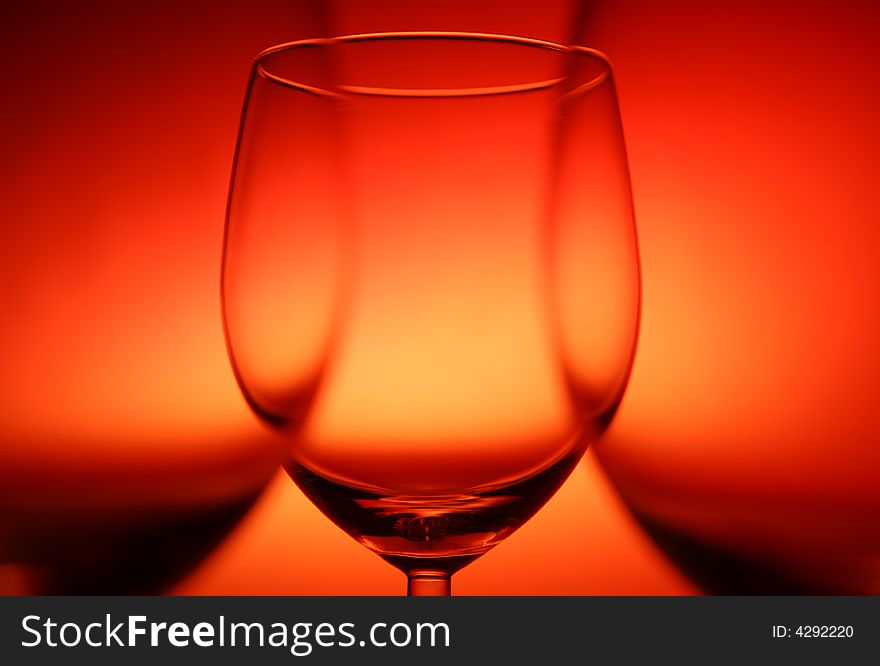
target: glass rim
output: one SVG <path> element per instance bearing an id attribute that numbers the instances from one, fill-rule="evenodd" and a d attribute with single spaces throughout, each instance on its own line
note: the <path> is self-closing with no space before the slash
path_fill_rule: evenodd
<path id="1" fill-rule="evenodd" d="M 317 86 L 273 73 L 263 64 L 266 58 L 282 52 L 310 46 L 328 46 L 333 44 L 391 40 L 439 40 L 446 39 L 504 43 L 554 51 L 567 55 L 584 55 L 602 64 L 602 69 L 597 75 L 566 92 L 566 96 L 584 93 L 596 87 L 610 77 L 612 65 L 606 53 L 592 47 L 566 44 L 529 37 L 497 33 L 458 31 L 391 31 L 385 32 L 355 33 L 326 38 L 311 38 L 282 43 L 269 47 L 258 53 L 254 60 L 254 72 L 266 80 L 287 87 L 331 99 L 342 99 L 348 94 L 372 96 L 413 98 L 422 97 L 460 97 L 500 95 L 551 88 L 566 80 L 566 75 L 518 84 L 489 86 L 470 86 L 451 88 L 427 88 L 423 89 L 346 85 L 339 85 L 334 88 Z"/>

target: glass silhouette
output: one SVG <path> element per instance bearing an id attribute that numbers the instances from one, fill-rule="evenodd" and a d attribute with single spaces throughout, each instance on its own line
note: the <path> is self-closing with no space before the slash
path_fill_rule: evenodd
<path id="1" fill-rule="evenodd" d="M 876 528 L 877 499 L 861 489 L 856 481 L 850 481 L 850 489 L 835 487 L 836 478 L 804 492 L 795 485 L 802 480 L 779 473 L 771 477 L 755 474 L 757 446 L 749 441 L 736 451 L 739 457 L 730 461 L 731 443 L 723 440 L 704 444 L 710 455 L 695 456 L 688 440 L 613 437 L 605 440 L 597 453 L 601 463 L 628 508 L 650 537 L 705 593 L 717 595 L 877 595 L 880 591 L 880 537 Z M 773 444 L 780 451 L 808 450 L 806 443 L 782 438 Z M 761 487 L 768 477 L 775 480 L 775 488 Z M 662 456 L 665 465 L 651 465 L 652 460 Z M 863 460 L 846 464 L 866 464 Z M 854 446 L 848 441 L 839 446 Z"/>
<path id="2" fill-rule="evenodd" d="M 614 86 L 608 61 L 594 50 L 502 35 L 433 32 L 368 34 L 296 42 L 268 49 L 257 58 L 248 88 L 229 197 L 222 280 L 225 327 L 232 364 L 245 397 L 257 415 L 289 438 L 288 472 L 303 492 L 337 525 L 408 576 L 410 595 L 449 594 L 451 575 L 509 536 L 550 498 L 613 416 L 628 380 L 637 335 L 640 295 L 638 256 L 627 166 Z"/>

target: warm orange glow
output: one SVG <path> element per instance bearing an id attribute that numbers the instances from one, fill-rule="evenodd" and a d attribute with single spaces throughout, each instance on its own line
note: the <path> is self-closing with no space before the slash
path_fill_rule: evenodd
<path id="1" fill-rule="evenodd" d="M 586 460 L 548 504 L 510 539 L 454 576 L 453 595 L 533 594 L 539 595 L 610 594 L 692 594 L 696 590 L 666 561 L 627 514 L 588 452 Z M 291 492 L 289 478 L 279 475 L 263 499 L 227 542 L 191 577 L 174 591 L 180 594 L 334 594 L 397 594 L 404 581 L 403 575 L 352 540 L 299 494 Z"/>
<path id="2" fill-rule="evenodd" d="M 153 591 L 189 568 L 227 531 L 276 468 L 283 450 L 253 420 L 236 389 L 225 353 L 220 318 L 218 279 L 223 210 L 232 146 L 249 58 L 270 39 L 280 39 L 291 34 L 281 21 L 313 23 L 302 9 L 278 3 L 273 13 L 236 28 L 236 40 L 191 42 L 196 25 L 203 36 L 225 34 L 238 12 L 231 3 L 219 3 L 190 16 L 169 5 L 142 11 L 99 3 L 49 12 L 25 6 L 2 8 L 4 106 L 1 125 L 4 150 L 0 268 L 4 322 L 0 334 L 0 441 L 0 560 L 7 564 L 0 591 L 22 571 L 31 591 Z M 223 70 L 223 82 L 210 73 Z"/>
<path id="3" fill-rule="evenodd" d="M 877 196 L 880 98 L 876 37 L 880 16 L 873 3 L 655 3 L 637 0 L 587 2 L 580 28 L 586 42 L 609 53 L 615 65 L 638 219 L 644 291 L 640 344 L 630 388 L 600 455 L 628 502 L 681 530 L 699 534 L 719 548 L 769 561 L 796 579 L 876 593 L 880 366 L 877 296 L 880 201 Z M 134 508 L 199 508 L 241 498 L 269 477 L 276 445 L 248 411 L 235 384 L 224 350 L 217 283 L 230 162 L 250 60 L 263 47 L 312 34 L 320 22 L 311 3 L 250 2 L 150 3 L 149 9 L 109 2 L 77 3 L 77 10 L 42 13 L 21 3 L 2 7 L 3 167 L 0 189 L 0 306 L 5 314 L 0 332 L 0 558 L 24 556 L 10 535 L 38 522 L 53 549 L 73 505 L 124 522 Z M 636 527 L 591 459 L 535 518 L 504 544 L 457 575 L 454 592 L 463 594 L 686 593 L 694 590 Z M 402 576 L 328 522 L 285 477 L 278 477 L 253 513 L 178 591 L 185 593 L 387 593 L 399 590 Z M 565 41 L 571 2 L 377 2 L 338 0 L 335 30 L 456 29 L 524 34 Z M 815 561 L 847 580 L 817 580 Z M 351 369 L 351 394 L 372 369 Z M 469 354 L 495 372 L 484 347 L 474 347 Z M 436 286 L 442 304 L 462 287 Z M 414 342 L 408 362 L 425 365 L 427 361 Z M 383 331 L 365 327 L 364 344 L 373 344 Z M 404 365 L 382 381 L 403 381 Z M 467 416 L 465 400 L 445 407 Z M 17 567 L 0 564 L 0 581 Z M 517 314 L 498 306 L 514 326 Z"/>
<path id="4" fill-rule="evenodd" d="M 874 83 L 880 70 L 873 46 L 880 13 L 871 3 L 849 3 L 833 8 L 795 3 L 684 3 L 675 14 L 650 2 L 608 3 L 583 30 L 590 42 L 614 54 L 639 217 L 645 289 L 641 344 L 632 380 L 619 417 L 598 452 L 622 491 L 638 512 L 671 530 L 771 573 L 753 574 L 757 589 L 877 592 L 880 548 L 872 516 L 880 509 L 878 426 L 877 287 L 880 281 L 875 253 L 880 235 L 876 176 L 880 95 Z M 723 589 L 729 568 L 702 573 Z"/>

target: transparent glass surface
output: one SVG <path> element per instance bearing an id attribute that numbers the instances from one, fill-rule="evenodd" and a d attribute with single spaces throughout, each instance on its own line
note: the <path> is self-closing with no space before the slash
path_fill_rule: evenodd
<path id="1" fill-rule="evenodd" d="M 270 49 L 257 57 L 247 93 L 230 192 L 223 263 L 223 304 L 228 347 L 241 390 L 256 413 L 289 441 L 288 472 L 303 492 L 337 525 L 409 576 L 411 594 L 448 594 L 450 575 L 509 536 L 549 499 L 612 418 L 626 386 L 636 342 L 640 297 L 638 254 L 624 144 L 613 81 L 607 59 L 594 50 L 514 37 L 467 33 L 384 33 L 295 42 Z"/>

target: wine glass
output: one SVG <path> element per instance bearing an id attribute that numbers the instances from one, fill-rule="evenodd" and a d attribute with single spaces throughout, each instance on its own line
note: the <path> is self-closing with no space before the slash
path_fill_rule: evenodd
<path id="1" fill-rule="evenodd" d="M 222 278 L 225 329 L 233 367 L 247 401 L 262 419 L 289 438 L 287 471 L 306 496 L 343 530 L 408 575 L 410 595 L 449 595 L 451 575 L 512 534 L 552 496 L 615 413 L 631 368 L 639 321 L 640 276 L 629 180 L 616 95 L 607 58 L 591 49 L 511 36 L 452 32 L 405 32 L 356 35 L 294 42 L 268 49 L 257 57 L 248 87 L 229 196 Z"/>

